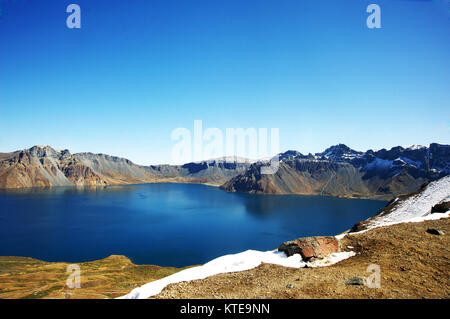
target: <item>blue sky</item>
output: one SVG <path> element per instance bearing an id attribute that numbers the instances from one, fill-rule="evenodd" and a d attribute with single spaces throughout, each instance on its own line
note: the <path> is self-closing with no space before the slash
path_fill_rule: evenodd
<path id="1" fill-rule="evenodd" d="M 58 149 L 67 148 L 73 152 L 90 151 L 126 157 L 139 164 L 169 163 L 174 142 L 170 138 L 173 128 L 184 127 L 193 130 L 194 120 L 202 120 L 204 128 L 280 128 L 280 150 L 295 149 L 303 153 L 318 152 L 333 144 L 344 143 L 357 150 L 436 142 L 450 144 L 450 40 L 450 14 L 448 1 L 346 1 L 204 0 L 114 1 L 94 0 L 0 0 L 0 125 L 3 133 L 0 137 L 0 153 L 40 145 L 50 145 Z M 68 29 L 66 8 L 71 2 L 81 6 L 82 29 Z M 366 8 L 372 2 L 381 6 L 381 29 L 368 29 Z"/>

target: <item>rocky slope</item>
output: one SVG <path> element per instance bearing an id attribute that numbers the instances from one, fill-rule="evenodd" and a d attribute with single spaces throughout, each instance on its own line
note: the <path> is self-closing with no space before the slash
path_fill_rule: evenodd
<path id="1" fill-rule="evenodd" d="M 175 166 L 165 165 L 139 166 L 126 159 L 103 154 L 83 153 L 72 154 L 67 150 L 57 151 L 49 146 L 35 146 L 29 149 L 8 153 L 0 153 L 0 188 L 14 188 L 86 185 L 91 186 L 101 186 L 115 184 L 148 183 L 155 182 L 175 182 L 206 183 L 216 185 L 220 185 L 231 178 L 244 171 L 250 164 L 239 159 L 223 161 L 218 159 Z"/>
<path id="2" fill-rule="evenodd" d="M 316 194 L 333 196 L 390 199 L 398 195 L 405 194 L 417 190 L 424 183 L 450 174 L 450 146 L 433 143 L 428 147 L 413 146 L 408 148 L 396 147 L 389 150 L 384 149 L 377 151 L 358 152 L 342 144 L 331 147 L 320 153 L 305 155 L 295 151 L 290 151 L 279 154 L 279 169 L 275 174 L 269 175 L 261 174 L 261 167 L 266 163 L 260 162 L 252 164 L 245 173 L 237 175 L 220 187 L 228 191 L 239 192 L 281 194 Z"/>
<path id="3" fill-rule="evenodd" d="M 56 151 L 50 147 L 45 147 L 35 146 L 29 149 L 6 154 L 4 153 L 0 155 L 0 188 L 20 188 L 25 187 L 87 185 L 105 185 L 109 182 L 89 167 L 84 164 L 66 150 L 62 151 Z"/>

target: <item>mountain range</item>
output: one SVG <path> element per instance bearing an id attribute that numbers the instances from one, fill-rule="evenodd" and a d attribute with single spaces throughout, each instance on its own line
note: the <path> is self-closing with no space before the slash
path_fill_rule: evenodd
<path id="1" fill-rule="evenodd" d="M 215 185 L 220 185 L 234 176 L 244 171 L 250 164 L 237 158 L 232 161 L 223 161 L 217 159 L 180 165 L 155 165 L 145 166 L 137 165 L 127 159 L 103 154 L 83 153 L 72 154 L 67 150 L 58 151 L 48 146 L 35 146 L 29 149 L 8 153 L 0 153 L 0 188 L 48 187 L 53 186 L 102 186 L 118 184 L 130 184 L 160 182 L 172 182 L 201 183 Z"/>
<path id="2" fill-rule="evenodd" d="M 391 199 L 396 196 L 417 190 L 426 182 L 432 181 L 450 174 L 450 146 L 434 143 L 429 146 L 396 147 L 376 151 L 370 150 L 363 152 L 356 151 L 343 144 L 332 146 L 320 153 L 304 155 L 292 150 L 278 154 L 279 167 L 275 174 L 261 174 L 261 167 L 268 164 L 267 160 L 253 162 L 238 158 L 222 158 L 179 165 L 159 165 L 141 166 L 123 158 L 103 154 L 83 153 L 72 154 L 67 150 L 58 151 L 49 146 L 35 146 L 29 149 L 6 153 L 0 153 L 0 188 L 16 188 L 62 186 L 104 186 L 118 184 L 129 184 L 163 182 L 200 183 L 219 186 L 225 191 L 256 193 L 322 195 L 345 197 Z"/>
<path id="3" fill-rule="evenodd" d="M 279 168 L 275 174 L 269 175 L 260 174 L 260 166 L 265 164 L 260 162 L 251 165 L 245 172 L 234 177 L 221 186 L 224 190 L 233 191 L 255 193 L 288 194 L 316 194 L 343 197 L 368 198 L 391 199 L 396 196 L 418 190 L 423 183 L 438 179 L 449 174 L 450 170 L 450 146 L 433 143 L 429 147 L 415 146 L 404 148 L 399 146 L 386 150 L 358 152 L 343 144 L 332 146 L 320 153 L 304 155 L 295 151 L 288 151 L 279 155 L 280 161 Z"/>

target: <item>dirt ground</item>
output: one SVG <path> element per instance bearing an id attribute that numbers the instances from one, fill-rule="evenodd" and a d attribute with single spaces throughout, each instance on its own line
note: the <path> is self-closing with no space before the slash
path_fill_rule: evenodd
<path id="1" fill-rule="evenodd" d="M 265 264 L 248 271 L 218 275 L 201 280 L 170 285 L 163 290 L 156 298 L 296 298 L 449 298 L 450 252 L 449 247 L 450 219 L 400 224 L 371 230 L 361 234 L 348 235 L 340 242 L 344 250 L 354 250 L 358 255 L 328 267 L 293 269 L 269 264 Z M 374 273 L 365 271 L 370 264 L 380 265 L 380 288 L 370 288 L 365 285 L 347 285 L 343 282 L 355 276 L 367 277 Z M 443 231 L 444 235 L 433 235 L 426 232 L 428 228 L 435 228 Z M 352 245 L 352 249 L 345 248 Z"/>
<path id="2" fill-rule="evenodd" d="M 292 269 L 270 264 L 264 264 L 254 269 L 242 272 L 217 275 L 203 280 L 174 284 L 165 288 L 156 298 L 449 298 L 450 253 L 449 249 L 450 219 L 402 224 L 370 230 L 361 234 L 348 235 L 340 242 L 344 250 L 354 250 L 358 255 L 328 267 Z M 183 269 L 134 264 L 125 256 L 111 256 L 101 260 L 79 264 L 81 272 L 81 288 L 71 290 L 65 285 L 69 275 L 66 271 L 68 263 L 51 263 L 23 257 L 0 257 L 0 298 L 67 298 L 76 299 L 81 298 L 94 299 L 113 298 L 126 294 L 136 287 L 172 274 Z M 370 264 L 377 264 L 380 268 L 380 288 L 370 288 L 364 285 L 346 285 L 344 281 L 356 276 L 366 277 L 372 274 L 366 271 Z M 444 235 L 433 235 L 426 232 L 427 228 L 435 228 L 443 231 Z"/>

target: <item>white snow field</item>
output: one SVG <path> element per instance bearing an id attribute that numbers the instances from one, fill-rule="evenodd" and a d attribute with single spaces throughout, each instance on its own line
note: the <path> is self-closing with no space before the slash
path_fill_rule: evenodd
<path id="1" fill-rule="evenodd" d="M 217 274 L 242 271 L 254 268 L 264 262 L 288 267 L 299 268 L 303 267 L 307 264 L 310 267 L 315 267 L 328 266 L 355 255 L 354 251 L 334 253 L 321 260 L 317 260 L 306 264 L 298 253 L 288 258 L 285 253 L 276 251 L 268 251 L 264 252 L 252 250 L 248 250 L 237 254 L 226 255 L 215 259 L 201 266 L 190 268 L 179 272 L 165 278 L 148 283 L 133 290 L 127 294 L 117 299 L 144 299 L 159 294 L 167 285 L 184 281 L 189 281 L 203 279 Z M 378 216 L 370 219 L 369 228 L 360 232 L 364 232 L 372 228 L 386 226 L 406 222 L 419 222 L 434 219 L 447 218 L 450 212 L 431 214 L 431 208 L 435 205 L 441 202 L 450 200 L 450 175 L 439 180 L 432 182 L 420 193 L 407 198 L 403 200 L 396 200 L 397 204 L 395 208 L 388 214 L 384 216 Z M 339 239 L 344 237 L 346 233 L 336 236 Z"/>

